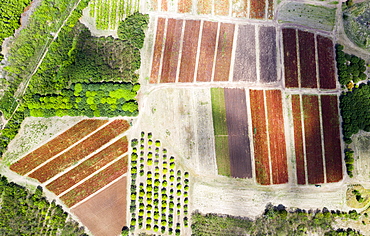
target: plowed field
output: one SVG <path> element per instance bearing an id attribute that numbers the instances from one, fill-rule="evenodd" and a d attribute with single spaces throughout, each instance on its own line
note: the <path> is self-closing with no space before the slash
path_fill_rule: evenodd
<path id="1" fill-rule="evenodd" d="M 309 32 L 299 30 L 298 33 L 299 45 L 300 45 L 299 49 L 300 61 L 301 84 L 301 87 L 306 88 L 317 88 L 316 68 L 315 49 L 315 41 L 314 34 Z"/>
<path id="2" fill-rule="evenodd" d="M 218 41 L 217 53 L 216 60 L 215 70 L 214 81 L 228 81 L 229 79 L 230 66 L 231 60 L 231 56 L 233 44 L 234 33 L 235 25 L 233 24 L 225 23 L 221 23 L 219 36 Z"/>
<path id="3" fill-rule="evenodd" d="M 306 176 L 305 159 L 303 145 L 304 147 L 303 138 L 302 127 L 301 110 L 300 103 L 301 105 L 301 100 L 299 95 L 292 95 L 292 112 L 294 128 L 294 138 L 296 162 L 296 167 L 297 183 L 300 184 L 306 184 Z"/>
<path id="4" fill-rule="evenodd" d="M 260 19 L 264 19 L 265 15 L 265 1 L 257 0 L 250 0 L 250 17 L 253 18 Z"/>
<path id="5" fill-rule="evenodd" d="M 276 63 L 277 57 L 276 59 L 277 54 L 276 43 L 276 31 L 275 27 L 260 27 L 259 32 L 260 55 L 260 80 L 266 83 L 275 82 L 277 79 Z"/>
<path id="6" fill-rule="evenodd" d="M 164 36 L 166 19 L 164 18 L 158 18 L 157 28 L 156 35 L 154 50 L 153 55 L 152 68 L 151 72 L 150 83 L 157 83 L 159 78 L 160 64 L 161 62 L 162 50 L 164 42 Z"/>
<path id="7" fill-rule="evenodd" d="M 334 50 L 334 46 L 332 40 L 329 38 L 318 35 L 317 37 L 318 57 L 319 74 L 320 88 L 327 89 L 336 89 L 335 67 Z"/>
<path id="8" fill-rule="evenodd" d="M 296 35 L 296 29 L 285 28 L 282 30 L 283 38 L 284 61 L 285 79 L 285 86 L 288 87 L 299 87 L 298 78 L 297 54 Z"/>

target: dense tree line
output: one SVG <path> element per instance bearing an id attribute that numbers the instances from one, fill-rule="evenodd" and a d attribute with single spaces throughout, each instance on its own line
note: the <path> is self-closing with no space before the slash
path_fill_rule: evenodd
<path id="1" fill-rule="evenodd" d="M 17 134 L 21 124 L 23 122 L 24 118 L 24 113 L 22 109 L 21 109 L 14 113 L 14 114 L 11 120 L 9 120 L 5 127 L 1 130 L 0 137 L 0 158 L 5 151 L 9 143 L 16 135 Z"/>
<path id="2" fill-rule="evenodd" d="M 8 181 L 6 177 L 0 175 L 0 200 L 1 204 L 0 213 L 0 235 L 18 236 L 22 235 L 85 235 L 84 228 L 79 226 L 79 224 L 70 218 L 67 212 L 65 212 L 61 206 L 56 204 L 55 201 L 50 202 L 46 199 L 40 186 L 32 193 L 24 187 Z"/>
<path id="3" fill-rule="evenodd" d="M 307 211 L 298 209 L 294 211 L 290 211 L 283 206 L 276 206 L 268 205 L 263 215 L 253 220 L 246 218 L 226 215 L 208 214 L 204 215 L 197 212 L 193 213 L 192 218 L 192 234 L 197 236 L 208 235 L 216 236 L 219 235 L 300 235 L 317 234 L 324 235 L 363 235 L 351 229 L 345 230 L 342 229 L 334 230 L 332 225 L 336 219 L 349 220 L 347 219 L 357 220 L 360 214 L 354 210 L 349 212 L 349 213 L 337 211 L 328 211 L 325 207 L 323 210 Z M 347 232 L 350 234 L 343 234 L 340 232 Z"/>
<path id="4" fill-rule="evenodd" d="M 0 52 L 1 52 L 2 48 L 2 44 L 4 39 L 13 35 L 16 29 L 20 28 L 20 21 L 21 15 L 25 8 L 30 4 L 31 0 L 8 0 L 6 1 L 2 1 L 1 5 L 0 18 Z M 3 55 L 0 53 L 0 62 L 3 58 Z"/>

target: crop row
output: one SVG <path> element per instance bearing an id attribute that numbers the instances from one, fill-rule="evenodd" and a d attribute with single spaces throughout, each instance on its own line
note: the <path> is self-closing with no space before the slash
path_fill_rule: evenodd
<path id="1" fill-rule="evenodd" d="M 30 174 L 29 177 L 37 179 L 43 183 L 72 165 L 77 161 L 82 159 L 102 146 L 107 143 L 118 135 L 126 131 L 129 127 L 128 121 L 123 120 L 115 120 L 109 124 L 83 141 L 62 154 Z"/>
<path id="2" fill-rule="evenodd" d="M 49 159 L 70 146 L 98 128 L 107 122 L 109 120 L 90 119 L 86 119 L 81 121 L 66 131 L 39 148 L 30 153 L 12 165 L 11 164 L 10 169 L 22 175 L 27 173 Z"/>

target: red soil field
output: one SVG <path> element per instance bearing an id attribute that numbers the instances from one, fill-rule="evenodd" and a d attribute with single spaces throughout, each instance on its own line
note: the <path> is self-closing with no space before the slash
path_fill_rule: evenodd
<path id="1" fill-rule="evenodd" d="M 336 89 L 335 66 L 334 50 L 334 46 L 332 40 L 329 38 L 318 35 L 317 37 L 318 57 L 319 74 L 320 88 L 327 89 Z"/>
<path id="2" fill-rule="evenodd" d="M 161 59 L 162 51 L 164 44 L 164 39 L 165 23 L 166 19 L 164 18 L 158 18 L 157 29 L 154 49 L 152 63 L 152 68 L 151 72 L 150 83 L 158 83 L 159 76 L 159 72 Z"/>
<path id="3" fill-rule="evenodd" d="M 162 67 L 161 79 L 161 83 L 174 83 L 176 80 L 177 65 L 178 65 L 180 45 L 181 45 L 181 39 L 183 20 L 169 19 L 168 20 L 166 39 Z"/>
<path id="4" fill-rule="evenodd" d="M 229 1 L 227 0 L 214 0 L 214 7 L 215 15 L 229 16 L 229 9 L 230 8 Z"/>
<path id="5" fill-rule="evenodd" d="M 127 172 L 127 158 L 123 158 L 119 160 L 95 175 L 81 184 L 77 186 L 59 198 L 69 207 L 71 207 L 97 191 L 107 185 Z"/>
<path id="6" fill-rule="evenodd" d="M 268 150 L 267 135 L 266 124 L 265 122 L 266 118 L 264 104 L 264 94 L 263 90 L 250 90 L 250 99 L 252 120 L 253 132 L 253 139 L 255 159 L 256 178 L 257 182 L 263 185 L 270 185 L 270 178 L 269 157 Z"/>
<path id="7" fill-rule="evenodd" d="M 299 46 L 300 60 L 301 83 L 301 87 L 306 88 L 317 88 L 316 68 L 315 49 L 315 43 L 314 34 L 309 32 L 299 30 L 298 33 Z"/>
<path id="8" fill-rule="evenodd" d="M 211 0 L 198 0 L 197 5 L 197 13 L 202 15 L 203 14 L 211 14 L 212 12 L 212 5 L 213 1 Z"/>
<path id="9" fill-rule="evenodd" d="M 323 132 L 325 157 L 326 171 L 326 176 L 327 182 L 337 182 L 341 180 L 343 175 L 342 170 L 342 158 L 340 138 L 339 123 L 338 103 L 336 95 L 322 95 L 321 98 L 322 115 L 323 127 Z"/>
<path id="10" fill-rule="evenodd" d="M 212 71 L 214 59 L 217 35 L 218 23 L 216 22 L 204 21 L 202 33 L 200 50 L 200 54 L 198 62 L 198 67 L 197 76 L 196 80 L 199 82 L 210 82 L 212 78 Z"/>
<path id="11" fill-rule="evenodd" d="M 16 172 L 20 174 L 20 175 L 24 175 L 41 164 L 60 152 L 67 148 L 74 143 L 78 141 L 98 128 L 104 124 L 108 122 L 108 120 L 92 119 L 86 119 L 81 121 L 44 145 L 30 153 L 9 167 L 11 170 Z"/>
<path id="12" fill-rule="evenodd" d="M 120 235 L 123 226 L 127 225 L 126 216 L 126 209 L 127 203 L 126 199 L 127 189 L 126 191 L 127 177 L 123 177 L 113 184 L 81 204 L 71 209 L 72 213 L 76 215 L 80 220 L 89 230 L 93 235 Z"/>
<path id="13" fill-rule="evenodd" d="M 306 179 L 304 153 L 303 147 L 304 143 L 303 144 L 302 123 L 301 117 L 300 100 L 300 96 L 298 95 L 292 95 L 292 112 L 294 128 L 294 139 L 295 147 L 296 165 L 297 183 L 300 184 L 306 184 L 305 177 Z"/>
<path id="14" fill-rule="evenodd" d="M 200 25 L 201 22 L 198 20 L 187 20 L 185 23 L 185 29 L 183 41 L 183 47 L 180 67 L 179 78 L 179 82 L 193 82 L 194 78 L 196 59 L 198 44 Z"/>
<path id="15" fill-rule="evenodd" d="M 179 0 L 178 5 L 178 12 L 181 13 L 187 13 L 191 12 L 192 6 L 192 0 Z"/>
<path id="16" fill-rule="evenodd" d="M 128 151 L 128 142 L 126 137 L 120 139 L 114 143 L 93 156 L 86 160 L 76 167 L 69 171 L 50 183 L 45 187 L 48 189 L 57 195 L 58 195 L 65 191 L 85 178 L 96 171 L 103 167 L 116 158 Z"/>
<path id="17" fill-rule="evenodd" d="M 168 5 L 167 0 L 162 0 L 161 3 L 161 10 L 164 11 L 168 11 Z"/>
<path id="18" fill-rule="evenodd" d="M 250 0 L 250 18 L 263 19 L 265 18 L 265 1 L 257 0 Z"/>
<path id="19" fill-rule="evenodd" d="M 215 70 L 214 81 L 228 81 L 229 77 L 231 58 L 233 43 L 235 25 L 234 24 L 226 23 L 221 23 L 220 28 L 218 43 L 217 53 L 216 60 L 216 65 Z"/>
<path id="20" fill-rule="evenodd" d="M 308 183 L 311 184 L 323 183 L 324 181 L 323 163 L 322 154 L 321 138 L 320 125 L 320 117 L 318 100 L 318 96 L 314 95 L 303 95 L 302 98 L 303 104 L 304 122 L 305 136 L 306 158 L 308 179 Z"/>
<path id="21" fill-rule="evenodd" d="M 224 91 L 226 111 L 228 134 L 229 153 L 230 159 L 230 168 L 232 177 L 243 178 L 252 178 L 252 169 L 250 148 L 250 144 L 248 134 L 248 125 L 247 114 L 246 95 L 244 89 L 239 89 L 225 88 Z"/>
<path id="22" fill-rule="evenodd" d="M 273 184 L 280 184 L 288 182 L 287 157 L 286 152 L 286 147 L 284 127 L 284 121 L 282 105 L 282 96 L 280 90 L 266 90 L 266 102 L 268 117 L 268 123 L 270 146 L 271 165 L 272 171 L 272 176 Z"/>
<path id="23" fill-rule="evenodd" d="M 274 0 L 268 0 L 268 10 L 267 15 L 268 19 L 273 19 L 274 15 Z"/>
<path id="24" fill-rule="evenodd" d="M 128 121 L 122 120 L 115 120 L 102 129 L 92 135 L 77 145 L 73 147 L 64 153 L 48 163 L 38 169 L 29 175 L 29 177 L 34 178 L 38 180 L 42 183 L 48 180 L 59 173 L 63 171 L 67 168 L 71 166 L 77 161 L 82 159 L 99 148 L 103 145 L 107 143 L 118 135 L 126 131 L 129 127 Z"/>
<path id="25" fill-rule="evenodd" d="M 298 78 L 297 56 L 296 34 L 296 30 L 291 28 L 285 28 L 281 30 L 283 34 L 284 58 L 285 80 L 285 86 L 288 87 L 299 87 Z"/>

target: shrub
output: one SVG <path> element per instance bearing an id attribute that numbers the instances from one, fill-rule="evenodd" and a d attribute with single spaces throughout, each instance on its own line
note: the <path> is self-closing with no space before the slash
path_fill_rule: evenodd
<path id="1" fill-rule="evenodd" d="M 174 176 L 172 174 L 170 177 L 170 181 L 173 182 L 174 180 Z"/>
<path id="2" fill-rule="evenodd" d="M 138 140 L 136 139 L 132 139 L 131 142 L 131 146 L 134 147 L 137 145 L 138 145 Z"/>
<path id="3" fill-rule="evenodd" d="M 170 168 L 173 169 L 175 168 L 175 163 L 174 162 L 170 162 Z"/>
<path id="4" fill-rule="evenodd" d="M 184 203 L 187 204 L 188 202 L 188 198 L 186 196 L 184 199 Z"/>
<path id="5" fill-rule="evenodd" d="M 179 169 L 177 172 L 177 176 L 181 177 L 181 171 Z M 180 179 L 181 181 L 181 178 Z"/>
<path id="6" fill-rule="evenodd" d="M 143 144 L 145 140 L 143 139 L 145 138 L 141 138 L 140 141 L 141 144 Z"/>
<path id="7" fill-rule="evenodd" d="M 167 149 L 164 148 L 162 151 L 165 155 L 167 153 Z"/>
<path id="8" fill-rule="evenodd" d="M 152 152 L 148 152 L 147 156 L 148 158 L 152 158 L 153 155 Z"/>
<path id="9" fill-rule="evenodd" d="M 153 142 L 150 138 L 148 141 L 148 144 L 149 146 L 153 144 Z"/>
<path id="10" fill-rule="evenodd" d="M 147 198 L 147 202 L 148 204 L 152 204 L 152 198 L 148 197 L 150 198 Z M 147 210 L 152 210 L 150 209 L 149 209 Z"/>
<path id="11" fill-rule="evenodd" d="M 146 230 L 150 230 L 151 229 L 151 225 L 149 224 L 146 225 Z"/>
<path id="12" fill-rule="evenodd" d="M 148 178 L 152 178 L 152 173 L 153 172 L 149 171 L 148 170 L 147 175 Z"/>
<path id="13" fill-rule="evenodd" d="M 146 171 L 142 170 L 140 172 L 140 176 L 143 176 L 145 172 Z"/>
<path id="14" fill-rule="evenodd" d="M 187 185 L 185 185 L 184 188 L 185 191 L 188 191 L 189 190 L 189 186 Z"/>
<path id="15" fill-rule="evenodd" d="M 187 172 L 185 172 L 184 175 L 185 178 L 188 178 L 189 177 L 189 173 Z"/>
<path id="16" fill-rule="evenodd" d="M 150 131 L 148 134 L 148 139 L 151 139 L 152 137 L 152 133 Z"/>
<path id="17" fill-rule="evenodd" d="M 190 183 L 189 182 L 189 179 L 185 179 L 184 182 L 186 184 Z"/>
<path id="18" fill-rule="evenodd" d="M 163 173 L 166 174 L 168 170 L 167 168 L 163 168 Z"/>
<path id="19" fill-rule="evenodd" d="M 147 165 L 150 166 L 152 165 L 152 159 L 148 159 L 147 161 Z"/>
<path id="20" fill-rule="evenodd" d="M 141 137 L 144 137 L 145 133 L 143 130 L 141 133 Z"/>
<path id="21" fill-rule="evenodd" d="M 157 232 L 159 227 L 156 225 L 155 224 L 153 228 L 155 232 Z"/>

